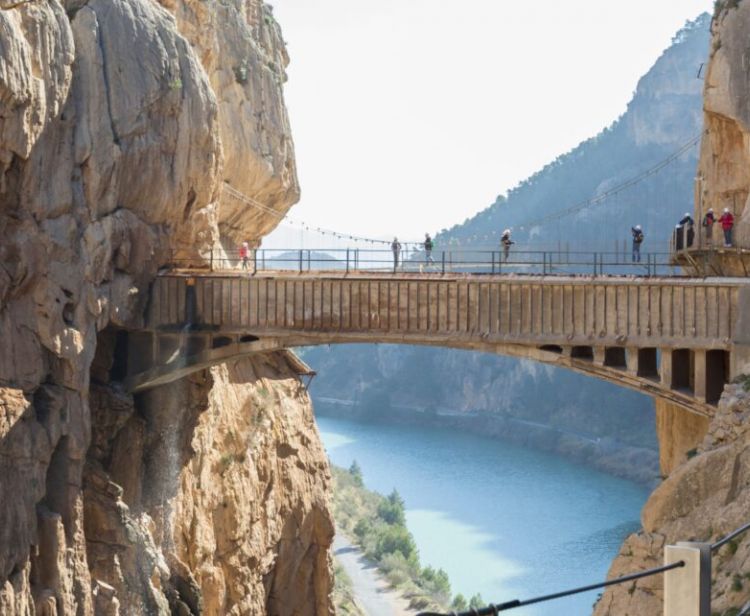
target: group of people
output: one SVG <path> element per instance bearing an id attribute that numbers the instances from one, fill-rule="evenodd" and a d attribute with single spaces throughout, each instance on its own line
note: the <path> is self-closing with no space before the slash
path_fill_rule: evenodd
<path id="1" fill-rule="evenodd" d="M 704 230 L 704 236 L 707 247 L 713 247 L 713 231 L 714 225 L 719 224 L 722 229 L 724 237 L 724 247 L 731 247 L 733 243 L 732 240 L 732 232 L 734 225 L 734 217 L 728 207 L 724 209 L 722 215 L 717 219 L 712 208 L 709 208 L 702 220 L 702 226 Z M 692 246 L 695 238 L 694 221 L 689 212 L 686 212 L 682 219 L 676 225 L 674 233 L 674 242 L 675 250 L 681 250 Z"/>
<path id="2" fill-rule="evenodd" d="M 432 256 L 432 252 L 434 247 L 434 242 L 429 233 L 425 233 L 425 239 L 422 245 L 424 252 L 424 261 L 425 265 L 430 264 L 434 264 L 434 260 Z M 511 246 L 515 243 L 511 238 L 511 229 L 505 229 L 501 236 L 500 242 L 503 249 L 504 256 L 504 260 L 508 261 Z M 402 246 L 397 237 L 394 238 L 391 244 L 391 248 L 393 255 L 393 270 L 395 274 L 401 260 L 401 256 Z"/>

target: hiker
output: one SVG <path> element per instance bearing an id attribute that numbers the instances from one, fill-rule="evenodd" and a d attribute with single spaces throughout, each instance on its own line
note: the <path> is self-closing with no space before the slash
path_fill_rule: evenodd
<path id="1" fill-rule="evenodd" d="M 503 248 L 504 257 L 504 261 L 507 262 L 509 257 L 510 247 L 514 243 L 511 238 L 511 230 L 506 228 L 503 232 L 500 240 Z"/>
<path id="2" fill-rule="evenodd" d="M 632 238 L 632 262 L 641 262 L 641 256 L 640 251 L 641 245 L 644 239 L 644 234 L 640 225 L 635 225 L 637 226 L 631 228 Z"/>
<path id="3" fill-rule="evenodd" d="M 692 246 L 694 237 L 694 221 L 689 212 L 686 212 L 678 224 L 678 228 L 683 236 L 680 242 L 681 247 L 688 248 Z"/>
<path id="4" fill-rule="evenodd" d="M 433 241 L 428 232 L 425 235 L 425 240 L 423 245 L 425 252 L 425 263 L 435 263 L 431 255 L 434 246 Z"/>
<path id="5" fill-rule="evenodd" d="M 712 246 L 713 240 L 713 227 L 716 221 L 713 211 L 713 209 L 709 208 L 706 213 L 703 219 L 702 224 L 704 228 L 704 233 L 706 240 L 706 242 L 709 247 Z"/>
<path id="6" fill-rule="evenodd" d="M 393 253 L 393 272 L 395 273 L 397 269 L 399 264 L 399 260 L 401 249 L 401 245 L 395 236 L 391 245 L 391 249 Z"/>
<path id="7" fill-rule="evenodd" d="M 241 269 L 245 271 L 248 267 L 249 249 L 249 244 L 245 241 L 244 243 L 243 241 L 239 250 L 239 256 L 241 260 Z"/>
<path id="8" fill-rule="evenodd" d="M 732 214 L 728 208 L 725 208 L 722 215 L 719 219 L 719 223 L 721 224 L 724 234 L 724 247 L 732 247 L 732 230 L 734 223 L 734 218 Z"/>

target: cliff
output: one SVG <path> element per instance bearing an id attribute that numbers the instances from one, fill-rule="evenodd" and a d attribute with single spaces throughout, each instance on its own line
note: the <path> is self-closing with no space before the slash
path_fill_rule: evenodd
<path id="1" fill-rule="evenodd" d="M 0 612 L 4 614 L 318 614 L 330 612 L 331 571 L 327 550 L 333 535 L 326 494 L 330 476 L 305 393 L 283 356 L 266 356 L 197 374 L 193 378 L 134 398 L 119 389 L 119 339 L 140 321 L 150 281 L 175 252 L 198 262 L 207 249 L 258 240 L 299 197 L 293 149 L 282 91 L 288 57 L 271 9 L 258 0 L 204 2 L 197 0 L 49 0 L 0 9 L 0 478 Z M 230 198 L 227 185 L 266 205 L 262 209 Z"/>
<path id="2" fill-rule="evenodd" d="M 610 577 L 662 564 L 663 545 L 686 540 L 714 541 L 747 521 L 750 508 L 750 395 L 744 378 L 740 383 L 727 385 L 707 432 L 691 458 L 676 460 L 676 467 L 648 500 L 642 512 L 643 530 L 626 539 L 610 571 Z M 699 168 L 702 179 L 701 194 L 696 204 L 697 211 L 725 206 L 734 207 L 740 222 L 738 231 L 741 238 L 745 232 L 745 200 L 750 190 L 750 177 L 747 173 L 747 102 L 750 98 L 750 81 L 746 68 L 746 40 L 750 25 L 750 3 L 731 0 L 718 3 L 712 26 L 712 50 L 705 80 L 705 124 L 707 131 L 702 141 Z M 722 548 L 714 557 L 712 579 L 712 614 L 737 614 L 750 604 L 750 586 L 746 580 L 750 559 L 750 537 L 746 534 Z M 662 577 L 654 576 L 635 583 L 613 587 L 605 592 L 594 612 L 596 616 L 623 615 L 656 615 L 661 613 Z"/>

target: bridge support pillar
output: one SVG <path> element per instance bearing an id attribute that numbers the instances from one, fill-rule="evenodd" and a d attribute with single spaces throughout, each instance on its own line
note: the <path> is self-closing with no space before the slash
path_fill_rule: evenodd
<path id="1" fill-rule="evenodd" d="M 668 389 L 672 387 L 672 371 L 673 367 L 672 362 L 672 351 L 669 349 L 663 349 L 660 355 L 660 363 L 659 372 L 661 385 Z"/>
<path id="2" fill-rule="evenodd" d="M 697 349 L 694 352 L 694 396 L 701 402 L 706 402 L 707 396 L 707 382 L 706 359 L 706 351 Z"/>
<path id="3" fill-rule="evenodd" d="M 637 376 L 639 371 L 639 351 L 637 347 L 626 347 L 626 353 L 627 371 L 630 375 Z"/>
<path id="4" fill-rule="evenodd" d="M 596 365 L 603 366 L 605 363 L 606 351 L 606 347 L 593 347 L 593 360 Z"/>

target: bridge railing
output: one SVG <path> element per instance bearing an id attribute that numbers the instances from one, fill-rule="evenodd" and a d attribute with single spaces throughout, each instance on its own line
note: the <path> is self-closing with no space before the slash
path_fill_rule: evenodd
<path id="1" fill-rule="evenodd" d="M 429 255 L 423 250 L 405 249 L 396 255 L 389 249 L 261 249 L 249 250 L 245 258 L 241 258 L 239 251 L 211 251 L 207 254 L 193 257 L 173 255 L 170 266 L 175 269 L 207 269 L 211 271 L 244 271 L 251 273 L 270 271 L 284 271 L 307 272 L 312 271 L 385 273 L 498 274 L 510 273 L 544 275 L 590 275 L 676 276 L 681 273 L 680 267 L 674 265 L 669 252 L 644 252 L 636 255 L 613 252 L 517 249 L 503 250 L 480 250 L 458 249 L 432 251 Z"/>

